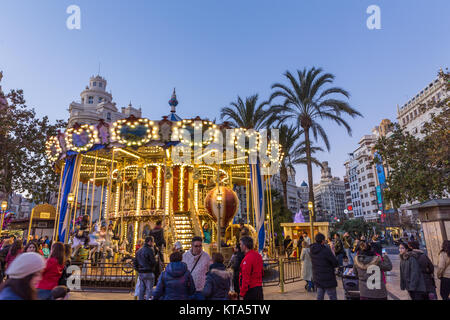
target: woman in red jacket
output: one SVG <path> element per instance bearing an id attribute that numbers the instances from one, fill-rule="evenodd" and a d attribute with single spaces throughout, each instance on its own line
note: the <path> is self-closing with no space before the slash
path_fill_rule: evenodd
<path id="1" fill-rule="evenodd" d="M 59 279 L 60 279 L 63 271 L 65 258 L 64 244 L 60 242 L 57 242 L 52 245 L 50 257 L 47 261 L 46 266 L 42 274 L 42 279 L 37 286 L 38 290 L 38 298 L 41 300 L 52 300 L 51 290 L 58 285 Z"/>

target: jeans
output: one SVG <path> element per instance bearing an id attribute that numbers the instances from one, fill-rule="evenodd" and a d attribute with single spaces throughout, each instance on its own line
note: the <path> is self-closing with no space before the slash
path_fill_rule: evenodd
<path id="1" fill-rule="evenodd" d="M 51 300 L 53 299 L 52 295 L 51 290 L 38 289 L 38 299 L 41 300 Z"/>
<path id="2" fill-rule="evenodd" d="M 345 248 L 347 249 L 344 249 L 346 254 L 349 261 L 349 264 L 353 265 L 354 261 L 353 263 L 353 256 L 350 248 Z"/>
<path id="3" fill-rule="evenodd" d="M 411 298 L 411 300 L 428 300 L 428 294 L 426 292 L 412 291 L 408 291 L 409 294 Z"/>
<path id="4" fill-rule="evenodd" d="M 317 287 L 317 300 L 324 300 L 325 292 L 328 296 L 330 301 L 331 300 L 337 300 L 337 296 L 336 287 L 330 288 L 323 288 Z"/>
<path id="5" fill-rule="evenodd" d="M 314 287 L 313 281 L 307 281 L 307 286 L 308 290 L 312 290 Z"/>
<path id="6" fill-rule="evenodd" d="M 146 296 L 146 300 L 149 300 L 152 295 L 152 292 L 155 278 L 154 273 L 139 273 L 139 300 L 144 300 L 144 296 Z"/>
<path id="7" fill-rule="evenodd" d="M 336 255 L 337 261 L 338 259 L 339 266 L 343 266 L 343 261 L 344 253 L 340 253 Z"/>

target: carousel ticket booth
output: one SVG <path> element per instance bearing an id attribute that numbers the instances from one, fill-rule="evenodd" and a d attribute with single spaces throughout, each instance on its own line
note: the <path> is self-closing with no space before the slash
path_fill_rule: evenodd
<path id="1" fill-rule="evenodd" d="M 126 246 L 128 252 L 134 253 L 137 241 L 145 238 L 158 221 L 162 221 L 167 245 L 166 253 L 170 253 L 175 242 L 181 242 L 184 251 L 190 249 L 192 236 L 205 237 L 204 226 L 209 225 L 211 241 L 204 249 L 210 252 L 217 250 L 217 243 L 232 244 L 236 233 L 236 225 L 230 224 L 239 206 L 239 200 L 233 189 L 237 186 L 246 186 L 248 201 L 252 201 L 251 180 L 252 169 L 248 162 L 250 150 L 250 139 L 256 139 L 256 147 L 278 166 L 282 156 L 280 144 L 276 143 L 277 155 L 274 159 L 271 149 L 260 142 L 258 133 L 239 128 L 230 128 L 227 123 L 219 124 L 199 118 L 183 120 L 174 114 L 177 118 L 169 120 L 167 116 L 157 122 L 132 116 L 109 124 L 100 119 L 97 125 L 75 125 L 57 136 L 50 138 L 47 143 L 47 156 L 53 161 L 55 170 L 60 173 L 60 188 L 58 196 L 58 238 L 64 242 L 66 232 L 71 230 L 76 219 L 77 211 L 73 209 L 71 203 L 77 203 L 80 182 L 87 185 L 86 191 L 92 194 L 92 202 L 100 202 L 99 220 L 110 226 L 119 245 Z M 264 176 L 260 181 L 265 197 L 271 191 Z M 273 221 L 270 209 L 263 217 L 265 224 L 272 226 Z M 93 205 L 87 204 L 85 214 L 93 216 Z M 238 142 L 241 137 L 248 140 L 242 147 Z M 177 105 L 176 97 L 173 96 L 170 103 Z M 202 138 L 199 142 L 194 138 L 198 135 Z M 99 199 L 93 199 L 96 194 L 100 194 Z M 227 138 L 227 145 L 221 140 Z M 255 230 L 250 224 L 248 229 Z"/>

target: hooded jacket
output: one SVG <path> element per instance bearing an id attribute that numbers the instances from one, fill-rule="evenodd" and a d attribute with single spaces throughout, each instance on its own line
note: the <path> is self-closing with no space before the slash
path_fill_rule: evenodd
<path id="1" fill-rule="evenodd" d="M 338 267 L 338 261 L 334 255 L 329 248 L 324 245 L 317 243 L 315 243 L 310 246 L 310 253 L 312 265 L 313 277 L 313 281 L 317 287 L 322 288 L 333 288 L 337 287 L 337 283 L 335 273 L 335 268 Z"/>
<path id="2" fill-rule="evenodd" d="M 215 263 L 210 266 L 210 270 L 207 274 L 206 278 L 206 282 L 202 292 L 203 296 L 208 300 L 225 300 L 228 298 L 228 294 L 230 290 L 231 282 L 232 277 L 230 272 L 226 271 L 225 265 L 219 263 Z"/>
<path id="3" fill-rule="evenodd" d="M 434 276 L 434 265 L 423 251 L 418 249 L 414 249 L 413 251 L 415 254 L 417 261 L 418 262 L 425 281 L 426 292 L 434 292 L 436 287 L 435 285 Z"/>
<path id="4" fill-rule="evenodd" d="M 355 257 L 354 262 L 353 272 L 358 278 L 360 294 L 361 297 L 376 299 L 382 299 L 387 297 L 387 292 L 384 274 L 384 272 L 392 270 L 392 264 L 390 260 L 387 255 L 382 257 L 373 253 L 367 252 L 362 251 Z M 367 285 L 369 278 L 373 279 L 373 277 L 376 272 L 367 269 L 373 266 L 378 266 L 380 271 L 380 286 L 378 289 L 375 281 L 374 288 L 369 289 Z M 368 283 L 373 283 L 370 279 Z M 376 282 L 379 279 L 375 279 Z"/>
<path id="5" fill-rule="evenodd" d="M 154 299 L 158 300 L 188 300 L 190 296 L 194 294 L 196 290 L 194 282 L 192 277 L 188 269 L 186 264 L 183 262 L 172 262 L 167 265 L 165 270 L 159 278 L 157 286 L 153 293 Z"/>
<path id="6" fill-rule="evenodd" d="M 416 252 L 412 251 L 408 251 L 401 255 L 400 256 L 400 286 L 401 290 L 413 291 L 418 292 L 426 292 L 426 288 L 424 278 L 419 264 L 417 260 L 418 256 Z"/>

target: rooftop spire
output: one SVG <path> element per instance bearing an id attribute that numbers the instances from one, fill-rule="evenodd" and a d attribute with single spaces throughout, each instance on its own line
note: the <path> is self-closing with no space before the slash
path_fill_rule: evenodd
<path id="1" fill-rule="evenodd" d="M 171 107 L 171 112 L 174 113 L 176 112 L 176 108 L 175 108 L 178 104 L 177 98 L 176 95 L 176 90 L 174 87 L 173 93 L 170 100 L 169 99 L 169 104 Z"/>

